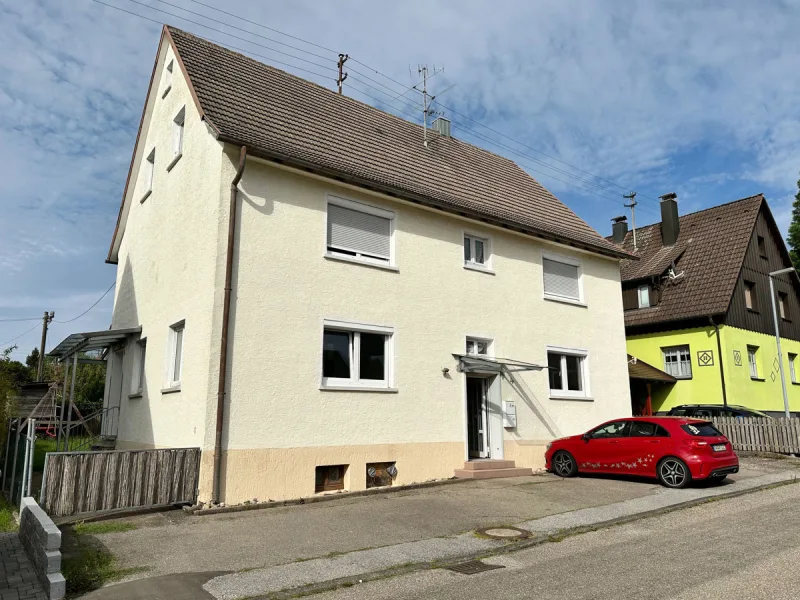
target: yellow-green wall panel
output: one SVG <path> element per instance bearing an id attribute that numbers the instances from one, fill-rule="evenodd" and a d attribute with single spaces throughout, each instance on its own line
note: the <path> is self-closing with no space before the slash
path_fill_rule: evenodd
<path id="1" fill-rule="evenodd" d="M 692 378 L 679 381 L 672 386 L 652 385 L 653 411 L 664 411 L 681 404 L 722 404 L 722 391 L 719 367 L 720 361 L 714 327 L 677 330 L 627 337 L 627 352 L 659 369 L 664 370 L 662 348 L 673 346 L 689 345 L 692 365 Z M 726 326 L 720 326 L 720 337 L 728 403 L 740 405 L 763 411 L 782 412 L 784 408 L 777 360 L 777 350 L 774 336 Z M 800 355 L 800 341 L 781 339 L 790 408 L 792 412 L 800 411 L 800 384 L 793 384 L 788 361 L 788 353 Z M 747 349 L 748 345 L 758 347 L 759 381 L 750 377 Z M 714 364 L 701 365 L 699 355 L 710 352 Z M 800 362 L 797 362 L 797 373 L 800 378 Z"/>

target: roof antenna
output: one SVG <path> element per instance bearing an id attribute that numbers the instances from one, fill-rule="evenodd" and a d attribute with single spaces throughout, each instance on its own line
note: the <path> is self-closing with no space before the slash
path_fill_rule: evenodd
<path id="1" fill-rule="evenodd" d="M 422 79 L 423 89 L 421 90 L 423 95 L 423 118 L 424 122 L 423 126 L 424 132 L 424 146 L 428 148 L 427 133 L 427 129 L 428 117 L 431 112 L 430 108 L 430 103 L 434 100 L 436 96 L 429 96 L 427 90 L 428 69 L 427 65 L 423 66 L 418 66 L 418 74 L 422 74 Z M 432 77 L 444 70 L 444 68 L 437 70 L 434 64 L 434 68 L 430 77 Z"/>
<path id="2" fill-rule="evenodd" d="M 633 191 L 627 195 L 623 195 L 623 198 L 631 201 L 630 204 L 624 204 L 625 207 L 631 209 L 632 224 L 633 240 L 634 251 L 638 250 L 637 245 L 636 231 L 635 216 L 635 206 L 637 205 L 637 201 L 635 199 L 637 192 Z"/>

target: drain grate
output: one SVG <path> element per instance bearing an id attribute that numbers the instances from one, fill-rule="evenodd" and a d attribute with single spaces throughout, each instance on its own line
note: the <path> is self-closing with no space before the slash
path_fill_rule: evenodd
<path id="1" fill-rule="evenodd" d="M 503 565 L 488 564 L 477 560 L 474 560 L 446 567 L 446 569 L 459 573 L 467 575 L 470 575 L 492 570 L 504 568 Z"/>

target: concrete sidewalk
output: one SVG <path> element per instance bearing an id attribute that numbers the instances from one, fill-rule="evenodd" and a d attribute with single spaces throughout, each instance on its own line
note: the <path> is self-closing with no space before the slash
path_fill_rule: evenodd
<path id="1" fill-rule="evenodd" d="M 319 585 L 344 578 L 368 578 L 370 574 L 413 564 L 426 568 L 432 563 L 452 561 L 465 557 L 504 551 L 576 528 L 596 526 L 693 502 L 793 480 L 797 473 L 789 461 L 744 461 L 742 470 L 727 485 L 668 491 L 651 481 L 583 477 L 567 480 L 545 476 L 465 483 L 365 498 L 343 499 L 322 504 L 204 517 L 185 517 L 174 512 L 125 520 L 140 525 L 136 531 L 98 536 L 99 540 L 119 559 L 121 567 L 139 566 L 134 560 L 148 560 L 149 575 L 195 571 L 198 577 L 159 578 L 163 584 L 177 585 L 180 578 L 200 598 L 236 599 Z M 519 542 L 499 541 L 476 536 L 473 530 L 481 527 L 514 524 L 533 533 L 533 538 Z M 150 597 L 137 594 L 136 590 L 156 582 L 146 580 L 110 586 L 85 597 L 97 600 L 115 598 L 122 600 Z M 199 572 L 239 571 L 223 575 Z"/>

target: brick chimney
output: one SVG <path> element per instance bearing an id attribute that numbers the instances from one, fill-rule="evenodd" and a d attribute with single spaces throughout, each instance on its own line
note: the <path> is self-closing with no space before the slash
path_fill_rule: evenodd
<path id="1" fill-rule="evenodd" d="M 678 214 L 677 197 L 677 193 L 668 193 L 660 196 L 661 200 L 660 206 L 661 210 L 661 228 L 662 242 L 664 246 L 673 246 L 676 242 L 680 232 L 680 226 Z"/>
<path id="2" fill-rule="evenodd" d="M 622 244 L 628 231 L 627 216 L 618 216 L 611 219 L 613 224 L 612 227 L 612 241 L 616 244 Z"/>

